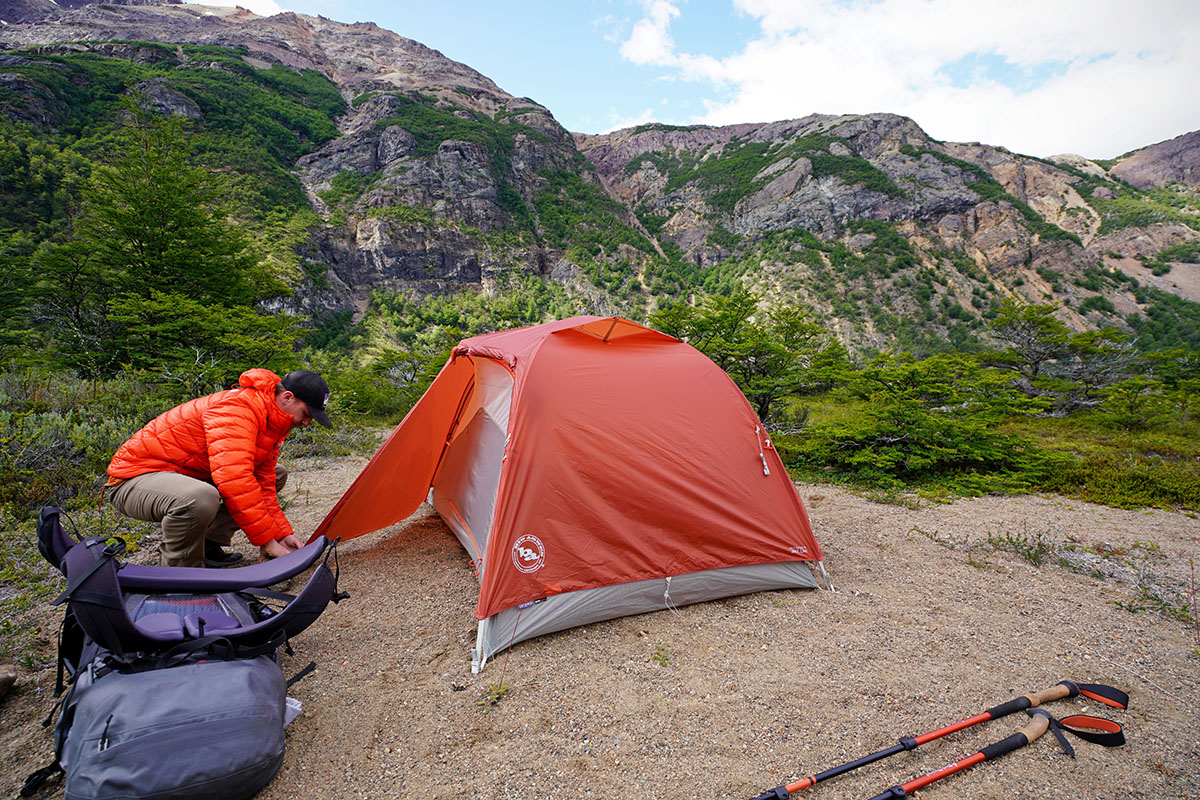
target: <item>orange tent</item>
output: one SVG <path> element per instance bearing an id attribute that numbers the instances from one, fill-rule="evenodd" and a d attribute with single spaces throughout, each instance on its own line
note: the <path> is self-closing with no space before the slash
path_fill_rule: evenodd
<path id="1" fill-rule="evenodd" d="M 805 562 L 822 560 L 803 505 L 762 425 L 735 384 L 710 359 L 681 341 L 621 318 L 579 317 L 462 340 L 439 375 L 313 534 L 349 538 L 402 521 L 428 498 L 474 560 L 481 584 L 476 613 L 480 623 L 473 668 L 512 642 L 593 621 L 726 596 L 778 588 L 817 586 Z"/>

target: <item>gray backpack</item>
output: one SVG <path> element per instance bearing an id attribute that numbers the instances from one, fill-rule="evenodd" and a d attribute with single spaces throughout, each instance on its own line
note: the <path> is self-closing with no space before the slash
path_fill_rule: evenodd
<path id="1" fill-rule="evenodd" d="M 282 765 L 285 723 L 290 719 L 286 688 L 312 669 L 312 663 L 289 682 L 285 680 L 275 654 L 321 615 L 328 603 L 348 596 L 337 590 L 337 572 L 322 562 L 295 597 L 263 588 L 295 575 L 336 550 L 322 540 L 268 563 L 226 570 L 149 567 L 119 563 L 123 541 L 92 538 L 77 542 L 61 528 L 58 509 L 45 508 L 39 518 L 38 535 L 40 552 L 66 575 L 68 587 L 56 602 L 68 605 L 59 641 L 59 694 L 64 687 L 63 674 L 71 677 L 55 728 L 55 762 L 31 775 L 20 794 L 31 798 L 51 775 L 65 773 L 65 800 L 233 800 L 252 797 L 272 779 Z"/>
<path id="2" fill-rule="evenodd" d="M 168 668 L 129 673 L 112 671 L 95 678 L 97 659 L 77 679 L 64 703 L 60 724 L 67 723 L 59 763 L 65 774 L 65 800 L 201 799 L 228 800 L 252 797 L 274 777 L 283 761 L 286 682 L 278 664 L 270 655 L 249 659 L 191 661 Z"/>

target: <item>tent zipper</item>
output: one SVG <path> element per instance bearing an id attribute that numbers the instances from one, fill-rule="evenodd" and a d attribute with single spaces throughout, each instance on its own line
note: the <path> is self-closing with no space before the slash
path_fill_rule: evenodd
<path id="1" fill-rule="evenodd" d="M 760 458 L 762 462 L 764 475 L 769 477 L 770 473 L 766 458 L 761 434 L 762 430 L 760 426 L 756 424 L 755 428 L 756 438 L 758 442 Z M 767 443 L 769 447 L 769 438 Z"/>

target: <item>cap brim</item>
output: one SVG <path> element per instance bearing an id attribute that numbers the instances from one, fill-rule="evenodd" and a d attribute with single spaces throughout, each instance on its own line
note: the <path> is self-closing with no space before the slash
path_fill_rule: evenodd
<path id="1" fill-rule="evenodd" d="M 306 404 L 313 419 L 323 426 L 326 427 L 331 428 L 332 424 L 326 411 L 322 409 Z"/>

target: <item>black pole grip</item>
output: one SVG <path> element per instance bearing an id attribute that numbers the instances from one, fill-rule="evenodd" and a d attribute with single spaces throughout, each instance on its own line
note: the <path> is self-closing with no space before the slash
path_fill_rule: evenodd
<path id="1" fill-rule="evenodd" d="M 979 752 L 983 754 L 986 760 L 990 760 L 1023 747 L 1029 743 L 1027 736 L 1023 733 L 1018 732 L 1009 736 L 1004 739 L 984 747 Z"/>
<path id="2" fill-rule="evenodd" d="M 1027 709 L 1031 706 L 1031 702 L 1027 696 L 1021 696 L 988 709 L 984 712 L 990 715 L 993 720 Z"/>

